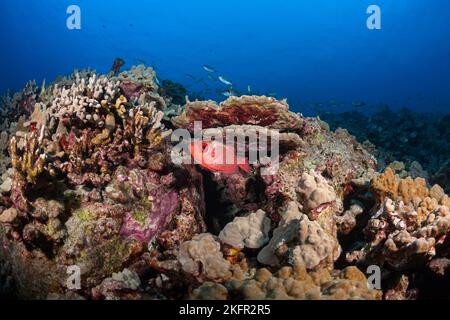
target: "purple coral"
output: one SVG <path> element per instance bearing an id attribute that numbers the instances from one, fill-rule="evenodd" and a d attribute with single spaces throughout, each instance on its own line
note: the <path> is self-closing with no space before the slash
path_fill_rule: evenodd
<path id="1" fill-rule="evenodd" d="M 121 231 L 122 236 L 147 243 L 155 237 L 159 233 L 163 231 L 165 226 L 170 219 L 171 216 L 179 206 L 179 198 L 177 192 L 173 191 L 166 192 L 156 191 L 150 196 L 154 199 L 152 202 L 152 209 L 147 212 L 128 211 L 125 216 Z M 138 219 L 136 215 L 142 215 Z"/>

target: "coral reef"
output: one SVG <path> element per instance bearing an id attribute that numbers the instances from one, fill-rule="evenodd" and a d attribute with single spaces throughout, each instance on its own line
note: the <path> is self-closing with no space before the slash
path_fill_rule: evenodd
<path id="1" fill-rule="evenodd" d="M 111 278 L 106 279 L 98 286 L 92 290 L 94 299 L 115 300 L 137 300 L 141 298 L 141 295 L 139 294 L 139 290 L 141 286 L 141 282 L 139 276 L 135 272 L 125 269 L 121 272 L 117 273 L 113 273 Z"/>
<path id="2" fill-rule="evenodd" d="M 267 246 L 261 250 L 258 256 L 258 260 L 261 264 L 276 266 L 285 263 L 293 265 L 298 264 L 304 265 L 308 270 L 312 270 L 318 267 L 332 267 L 333 263 L 338 257 L 340 252 L 339 245 L 335 238 L 325 232 L 317 222 L 311 221 L 306 215 L 302 215 L 299 219 L 294 219 L 274 230 L 272 238 Z"/>
<path id="3" fill-rule="evenodd" d="M 401 202 L 394 203 L 391 199 L 387 199 L 383 207 L 376 217 L 370 219 L 365 231 L 370 242 L 361 252 L 358 252 L 358 259 L 367 264 L 375 263 L 378 265 L 388 264 L 391 268 L 398 270 L 403 270 L 408 268 L 412 268 L 418 263 L 422 263 L 429 260 L 435 256 L 444 241 L 450 227 L 450 219 L 449 208 L 446 206 L 441 206 L 430 212 L 425 221 L 418 221 L 417 213 L 413 208 L 406 206 Z M 354 253 L 349 255 L 352 257 Z"/>
<path id="4" fill-rule="evenodd" d="M 349 253 L 347 259 L 353 259 L 357 257 L 358 261 L 366 264 L 375 263 L 379 265 L 388 264 L 391 268 L 401 271 L 424 263 L 430 260 L 438 254 L 440 248 L 445 242 L 450 226 L 449 198 L 439 186 L 428 189 L 424 179 L 418 177 L 414 180 L 410 178 L 402 179 L 395 175 L 389 167 L 384 173 L 376 177 L 372 181 L 371 187 L 381 203 L 381 208 L 373 214 L 364 231 L 368 244 L 361 251 Z"/>
<path id="5" fill-rule="evenodd" d="M 361 144 L 344 129 L 331 130 L 328 124 L 317 118 L 308 118 L 290 111 L 287 101 L 263 96 L 232 97 L 218 105 L 212 101 L 190 101 L 181 85 L 165 80 L 160 87 L 155 71 L 142 65 L 120 72 L 123 61 L 117 60 L 109 74 L 101 75 L 92 70 L 82 70 L 38 88 L 32 81 L 20 93 L 2 98 L 0 133 L 0 296 L 36 299 L 323 299 L 408 299 L 450 296 L 448 282 L 449 258 L 450 200 L 446 192 L 448 163 L 437 161 L 440 170 L 429 170 L 430 164 L 418 156 L 414 162 L 385 161 L 370 143 Z M 202 136 L 233 137 L 243 163 L 234 170 L 226 170 L 218 164 L 179 163 L 176 145 L 171 139 L 173 130 L 186 129 L 193 139 L 195 121 L 202 121 Z M 370 287 L 366 272 L 369 266 L 379 266 L 382 276 L 380 287 Z M 68 269 L 79 267 L 79 289 L 68 286 Z M 394 125 L 399 119 L 389 122 L 380 117 L 380 125 Z M 426 152 L 442 158 L 431 145 Z M 262 158 L 250 159 L 255 150 Z M 382 173 L 376 173 L 379 167 L 388 168 Z M 430 180 L 445 184 L 431 186 Z M 278 155 L 275 160 L 269 158 L 272 152 Z"/>
<path id="6" fill-rule="evenodd" d="M 303 206 L 302 210 L 305 212 L 308 212 L 310 219 L 316 220 L 318 216 L 324 208 L 328 205 L 333 203 L 336 199 L 336 195 L 334 190 L 328 183 L 323 176 L 318 174 L 311 170 L 308 174 L 308 172 L 303 173 L 298 187 L 297 192 L 300 196 L 302 200 Z"/>
<path id="7" fill-rule="evenodd" d="M 320 117 L 334 129 L 339 127 L 348 129 L 361 143 L 372 146 L 374 155 L 379 159 L 379 169 L 383 170 L 394 163 L 402 163 L 403 177 L 410 176 L 414 178 L 418 177 L 429 178 L 431 182 L 439 184 L 449 193 L 450 189 L 449 179 L 450 147 L 450 133 L 449 129 L 450 119 L 449 115 L 419 113 L 408 109 L 393 111 L 386 106 L 369 115 L 356 111 L 340 113 L 320 112 Z"/>
<path id="8" fill-rule="evenodd" d="M 220 284 L 206 283 L 193 291 L 190 297 L 192 299 L 207 299 L 211 298 L 219 300 L 225 300 L 229 298 L 251 300 L 261 300 L 265 299 L 274 300 L 363 300 L 378 300 L 382 297 L 379 291 L 369 289 L 367 286 L 367 280 L 364 274 L 355 267 L 349 267 L 343 270 L 335 277 L 326 271 L 307 273 L 306 269 L 302 264 L 297 264 L 293 267 L 283 267 L 274 274 L 267 269 L 263 268 L 256 271 L 252 277 L 245 279 L 234 278 L 226 282 L 224 285 Z"/>

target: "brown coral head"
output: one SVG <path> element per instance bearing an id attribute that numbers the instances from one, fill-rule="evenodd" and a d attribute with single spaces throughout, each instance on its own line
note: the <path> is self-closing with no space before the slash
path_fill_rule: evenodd
<path id="1" fill-rule="evenodd" d="M 111 69 L 111 71 L 115 77 L 119 73 L 120 69 L 125 63 L 125 61 L 121 58 L 116 58 Z"/>

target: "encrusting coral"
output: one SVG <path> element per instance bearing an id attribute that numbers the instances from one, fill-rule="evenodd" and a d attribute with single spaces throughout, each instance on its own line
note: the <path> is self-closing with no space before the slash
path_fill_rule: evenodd
<path id="1" fill-rule="evenodd" d="M 382 174 L 375 172 L 378 165 L 369 144 L 361 145 L 344 129 L 333 131 L 323 121 L 289 111 L 288 103 L 274 98 L 253 96 L 232 97 L 218 105 L 212 101 L 189 101 L 182 86 L 165 80 L 160 87 L 154 70 L 141 65 L 119 73 L 120 61 L 109 75 L 101 75 L 92 70 L 77 71 L 48 85 L 31 82 L 19 93 L 2 99 L 0 137 L 0 296 L 13 293 L 20 298 L 45 299 L 363 299 L 426 297 L 448 271 L 450 215 L 450 199 L 439 185 L 431 187 L 421 177 L 420 166 L 408 164 L 408 171 L 399 163 L 394 163 Z M 174 160 L 175 143 L 171 141 L 173 130 L 184 129 L 192 136 L 196 120 L 202 122 L 202 133 L 224 138 L 232 135 L 244 152 L 245 164 L 233 170 L 193 163 L 180 164 Z M 364 270 L 373 264 L 380 266 L 383 275 L 382 288 L 370 289 Z M 66 286 L 67 271 L 70 266 L 79 266 L 81 289 L 73 290 Z M 248 159 L 255 150 L 264 160 Z M 269 158 L 272 152 L 279 156 L 274 160 Z"/>

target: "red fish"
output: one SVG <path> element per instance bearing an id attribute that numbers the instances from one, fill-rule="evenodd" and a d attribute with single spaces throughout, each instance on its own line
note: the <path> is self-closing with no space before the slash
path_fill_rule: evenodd
<path id="1" fill-rule="evenodd" d="M 189 146 L 191 156 L 199 165 L 208 170 L 214 172 L 219 172 L 227 174 L 233 174 L 239 172 L 240 169 L 247 173 L 251 173 L 251 168 L 246 158 L 237 157 L 234 146 L 228 146 L 215 141 L 197 141 L 191 143 Z"/>

